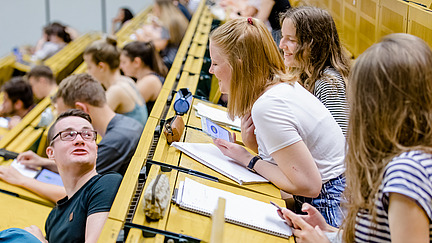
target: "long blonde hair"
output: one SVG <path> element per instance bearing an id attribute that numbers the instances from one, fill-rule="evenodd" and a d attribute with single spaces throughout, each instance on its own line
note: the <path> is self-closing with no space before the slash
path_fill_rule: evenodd
<path id="1" fill-rule="evenodd" d="M 359 209 L 369 210 L 374 220 L 376 219 L 375 202 L 378 189 L 381 183 L 385 167 L 392 158 L 405 151 L 420 150 L 432 153 L 432 51 L 425 42 L 419 38 L 408 34 L 392 34 L 383 38 L 381 42 L 372 46 L 359 56 L 353 68 L 349 78 L 350 82 L 349 90 L 350 114 L 348 137 L 348 152 L 346 158 L 346 170 L 347 186 L 345 190 L 345 194 L 348 200 L 348 213 L 343 226 L 344 230 L 343 237 L 346 242 L 354 242 L 356 218 Z"/>
<path id="2" fill-rule="evenodd" d="M 276 45 L 269 31 L 262 21 L 252 18 L 238 18 L 228 22 L 213 31 L 210 36 L 210 42 L 222 50 L 222 55 L 227 58 L 232 71 L 232 77 L 229 91 L 228 106 L 228 113 L 231 118 L 235 116 L 242 116 L 250 112 L 254 103 L 269 85 L 291 80 L 285 73 L 285 65 Z"/>
<path id="3" fill-rule="evenodd" d="M 305 88 L 313 94 L 316 81 L 320 79 L 327 79 L 328 82 L 332 83 L 332 79 L 324 74 L 324 70 L 328 67 L 331 67 L 338 71 L 345 80 L 348 76 L 350 67 L 349 61 L 344 52 L 337 31 L 336 26 L 331 15 L 326 11 L 319 8 L 307 6 L 288 9 L 281 17 L 280 21 L 282 26 L 284 19 L 290 19 L 296 29 L 297 47 L 294 56 L 297 66 L 295 67 L 290 67 L 290 71 L 297 75 Z"/>
<path id="4" fill-rule="evenodd" d="M 157 4 L 160 9 L 160 14 L 159 19 L 162 23 L 164 27 L 168 30 L 170 34 L 170 38 L 169 43 L 176 47 L 179 46 L 186 31 L 188 26 L 189 21 L 187 19 L 179 9 L 174 5 L 172 0 L 156 0 L 154 4 Z"/>

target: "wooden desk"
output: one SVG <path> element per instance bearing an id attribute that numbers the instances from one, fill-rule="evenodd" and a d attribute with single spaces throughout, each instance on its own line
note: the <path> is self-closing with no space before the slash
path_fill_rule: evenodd
<path id="1" fill-rule="evenodd" d="M 171 204 L 166 213 L 164 218 L 156 222 L 148 222 L 145 218 L 142 208 L 142 200 L 140 200 L 139 206 L 137 211 L 133 220 L 134 223 L 191 236 L 208 242 L 211 234 L 211 218 L 185 210 L 179 208 L 177 205 Z M 224 223 L 224 242 L 287 242 L 287 240 L 282 238 L 244 227 L 229 223 Z M 195 177 L 176 172 L 171 172 L 170 179 L 177 176 L 174 187 L 178 187 L 180 181 L 184 181 L 186 176 L 201 183 L 210 186 L 268 203 L 271 199 L 280 205 L 284 205 L 283 199 L 276 199 L 269 196 L 241 189 Z M 129 234 L 126 242 L 141 242 L 144 240 L 141 231 L 137 230 L 131 230 Z M 163 242 L 164 236 L 158 235 L 154 238 L 145 238 L 146 241 Z M 159 172 L 155 171 L 151 174 L 151 178 Z M 291 237 L 288 242 L 294 242 L 294 239 Z"/>
<path id="2" fill-rule="evenodd" d="M 0 216 L 0 230 L 2 230 L 13 227 L 22 228 L 34 225 L 38 226 L 45 233 L 45 222 L 52 208 L 47 206 L 36 203 L 12 196 L 0 192 Z"/>
<path id="3" fill-rule="evenodd" d="M 52 207 L 56 204 L 46 199 L 41 197 L 30 191 L 20 187 L 13 185 L 12 185 L 1 180 L 0 181 L 0 190 L 4 190 L 8 192 L 14 193 L 17 196 L 28 201 L 31 201 L 35 203 L 47 206 Z M 3 166 L 9 166 L 12 161 L 13 160 L 4 161 L 3 158 L 0 158 L 0 165 Z"/>

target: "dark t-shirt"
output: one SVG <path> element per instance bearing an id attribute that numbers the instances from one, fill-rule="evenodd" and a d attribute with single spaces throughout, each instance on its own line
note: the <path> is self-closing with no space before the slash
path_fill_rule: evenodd
<path id="1" fill-rule="evenodd" d="M 85 242 L 85 233 L 87 217 L 95 213 L 104 212 L 109 212 L 122 178 L 118 173 L 110 173 L 105 175 L 97 175 L 93 177 L 86 183 L 69 199 L 66 197 L 58 201 L 56 205 L 50 213 L 46 221 L 45 227 L 46 231 L 46 239 L 50 242 Z"/>
<path id="2" fill-rule="evenodd" d="M 281 29 L 280 22 L 280 14 L 283 13 L 291 7 L 289 0 L 274 0 L 275 2 L 268 18 L 270 24 L 273 30 L 279 30 Z"/>
<path id="3" fill-rule="evenodd" d="M 137 120 L 118 114 L 113 118 L 109 123 L 104 137 L 98 145 L 98 155 L 96 165 L 96 169 L 99 174 L 105 174 L 112 171 L 117 172 L 124 176 L 130 161 L 135 152 L 137 146 L 143 130 L 143 127 Z"/>

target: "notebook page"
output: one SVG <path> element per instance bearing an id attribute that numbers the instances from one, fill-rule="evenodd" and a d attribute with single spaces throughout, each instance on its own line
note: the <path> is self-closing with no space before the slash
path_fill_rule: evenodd
<path id="1" fill-rule="evenodd" d="M 213 121 L 217 123 L 220 123 L 224 125 L 232 126 L 240 128 L 241 126 L 241 121 L 238 117 L 233 121 L 228 117 L 227 112 L 216 108 L 211 107 L 202 103 L 197 103 L 199 104 L 193 106 L 196 110 L 196 115 L 199 117 L 206 117 Z"/>
<path id="2" fill-rule="evenodd" d="M 213 212 L 217 205 L 218 198 L 221 197 L 226 199 L 225 217 L 227 221 L 232 223 L 275 235 L 287 238 L 292 234 L 291 229 L 278 215 L 274 206 L 270 204 L 259 201 L 246 197 L 222 190 L 204 185 L 186 177 L 183 186 L 181 198 L 179 203 L 181 207 L 204 214 L 209 215 Z"/>
<path id="3" fill-rule="evenodd" d="M 258 174 L 252 172 L 240 165 L 235 162 L 230 158 L 224 155 L 214 144 L 208 143 L 193 143 L 175 142 L 170 145 L 180 150 L 189 156 L 193 158 L 199 162 L 224 175 L 230 178 L 240 184 L 261 183 L 269 182 L 268 180 Z"/>
<path id="4" fill-rule="evenodd" d="M 38 174 L 39 170 L 35 170 L 27 167 L 24 165 L 20 163 L 15 159 L 14 159 L 11 164 L 11 166 L 17 170 L 23 175 L 27 177 L 34 178 Z"/>

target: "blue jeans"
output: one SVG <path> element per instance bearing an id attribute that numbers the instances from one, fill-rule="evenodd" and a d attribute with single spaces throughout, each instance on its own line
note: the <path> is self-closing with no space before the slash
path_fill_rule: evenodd
<path id="1" fill-rule="evenodd" d="M 300 214 L 304 214 L 301 210 L 302 204 L 306 202 L 310 204 L 316 208 L 324 217 L 327 223 L 335 227 L 339 227 L 341 224 L 345 215 L 343 211 L 340 206 L 342 200 L 344 200 L 342 194 L 345 188 L 346 184 L 346 180 L 344 174 L 330 180 L 323 184 L 320 194 L 317 198 L 309 198 L 301 196 L 294 196 L 295 204 L 295 209 L 296 213 Z"/>

